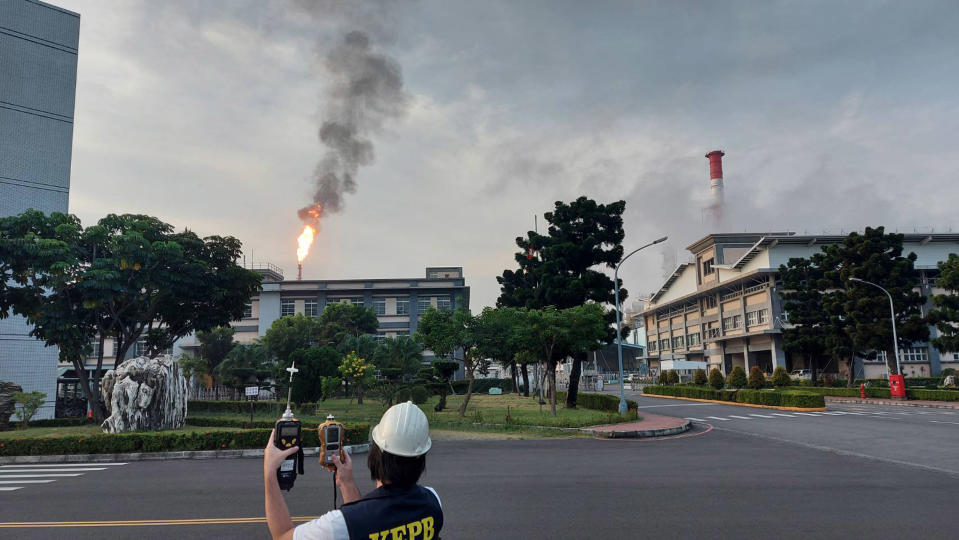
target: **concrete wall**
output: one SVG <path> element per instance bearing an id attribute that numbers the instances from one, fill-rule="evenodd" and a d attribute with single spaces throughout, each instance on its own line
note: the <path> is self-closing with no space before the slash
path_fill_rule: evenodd
<path id="1" fill-rule="evenodd" d="M 48 212 L 67 212 L 68 208 L 79 29 L 79 15 L 47 4 L 24 0 L 0 0 L 0 216 L 17 215 L 30 208 Z M 30 327 L 23 318 L 12 316 L 0 321 L 0 380 L 12 381 L 22 386 L 26 392 L 37 390 L 47 394 L 47 400 L 36 418 L 53 418 L 55 404 L 58 350 L 29 337 Z"/>

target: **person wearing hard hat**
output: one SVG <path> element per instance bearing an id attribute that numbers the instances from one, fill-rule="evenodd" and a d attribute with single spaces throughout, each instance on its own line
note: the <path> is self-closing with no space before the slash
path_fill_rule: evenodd
<path id="1" fill-rule="evenodd" d="M 274 539 L 317 540 L 438 540 L 444 522 L 441 501 L 435 490 L 417 483 L 425 468 L 425 457 L 431 447 L 428 420 L 420 408 L 409 401 L 390 407 L 370 432 L 371 440 L 367 463 L 372 478 L 376 483 L 376 489 L 361 497 L 353 476 L 353 464 L 348 452 L 341 463 L 337 455 L 332 458 L 336 471 L 335 480 L 345 502 L 340 509 L 328 512 L 319 518 L 294 527 L 277 482 L 276 472 L 285 458 L 299 450 L 295 448 L 283 450 L 275 447 L 272 434 L 264 452 L 264 475 L 267 524 Z"/>

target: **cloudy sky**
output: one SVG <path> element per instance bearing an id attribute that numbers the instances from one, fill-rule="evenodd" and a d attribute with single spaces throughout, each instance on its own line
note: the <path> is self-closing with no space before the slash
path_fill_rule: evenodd
<path id="1" fill-rule="evenodd" d="M 725 231 L 791 230 L 817 232 L 883 224 L 893 228 L 958 228 L 959 8 L 955 1 L 763 2 L 397 1 L 378 3 L 294 0 L 150 1 L 52 0 L 82 16 L 70 208 L 87 224 L 110 212 L 144 212 L 203 234 L 234 235 L 242 240 L 249 258 L 273 262 L 295 277 L 295 238 L 302 227 L 295 211 L 311 201 L 314 171 L 325 151 L 317 135 L 336 83 L 325 58 L 353 29 L 368 33 L 374 50 L 394 59 L 403 74 L 404 107 L 366 133 L 375 146 L 375 162 L 358 169 L 356 193 L 347 194 L 343 210 L 324 219 L 316 245 L 304 265 L 304 278 L 415 277 L 431 264 L 464 266 L 474 309 L 493 304 L 499 291 L 494 277 L 512 264 L 513 245 L 554 202 L 586 195 L 601 201 L 626 200 L 627 250 L 668 233 L 668 247 L 632 258 L 621 272 L 632 297 L 659 287 L 665 261 L 686 259 L 684 247 L 711 230 L 703 210 L 709 199 L 706 151 L 724 149 L 727 203 Z"/>

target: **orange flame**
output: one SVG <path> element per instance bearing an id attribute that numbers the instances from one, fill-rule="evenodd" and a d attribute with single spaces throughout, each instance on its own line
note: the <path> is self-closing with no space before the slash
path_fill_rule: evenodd
<path id="1" fill-rule="evenodd" d="M 302 263 L 302 262 L 308 254 L 315 237 L 316 229 L 310 225 L 305 225 L 303 230 L 297 240 L 298 247 L 297 248 L 297 255 L 298 263 Z"/>

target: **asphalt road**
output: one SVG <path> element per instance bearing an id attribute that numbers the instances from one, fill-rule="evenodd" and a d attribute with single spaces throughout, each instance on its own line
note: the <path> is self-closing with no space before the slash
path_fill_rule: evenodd
<path id="1" fill-rule="evenodd" d="M 917 449 L 909 464 L 883 458 L 879 448 L 895 438 L 895 426 L 951 444 L 954 453 L 959 425 L 934 424 L 921 415 L 885 420 L 864 415 L 718 420 L 701 424 L 689 435 L 657 440 L 436 441 L 423 482 L 436 488 L 443 500 L 446 524 L 442 535 L 450 540 L 507 536 L 519 538 L 736 538 L 747 537 L 804 538 L 955 538 L 953 511 L 959 496 L 959 475 L 933 469 L 959 470 L 938 448 L 923 448 L 922 441 L 893 441 L 900 450 Z M 261 461 L 254 459 L 196 461 L 132 462 L 0 493 L 0 522 L 53 522 L 262 517 Z M 139 538 L 267 538 L 265 523 L 0 529 L 0 538 Z M 294 516 L 318 515 L 331 507 L 331 481 L 329 475 L 312 463 L 287 498 Z M 725 409 L 666 407 L 678 402 L 643 398 L 641 405 L 661 414 L 727 417 Z M 766 414 L 763 410 L 728 407 L 733 415 Z M 362 492 L 372 487 L 368 477 L 357 474 Z M 364 470 L 361 456 L 356 470 Z"/>

